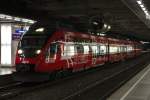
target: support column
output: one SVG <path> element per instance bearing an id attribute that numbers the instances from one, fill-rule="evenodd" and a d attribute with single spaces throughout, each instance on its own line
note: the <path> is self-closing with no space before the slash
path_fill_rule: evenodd
<path id="1" fill-rule="evenodd" d="M 1 66 L 11 66 L 12 64 L 12 55 L 11 57 L 12 51 L 11 45 L 12 43 L 12 27 L 11 23 L 3 23 L 0 25 L 1 29 L 1 40 L 0 38 L 1 42 L 1 46 L 0 44 L 1 48 L 1 52 L 0 50 L 1 55 L 0 53 L 1 59 L 0 57 L 1 62 Z"/>

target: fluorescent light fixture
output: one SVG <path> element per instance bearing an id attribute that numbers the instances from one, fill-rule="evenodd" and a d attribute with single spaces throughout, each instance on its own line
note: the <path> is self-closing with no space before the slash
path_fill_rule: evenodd
<path id="1" fill-rule="evenodd" d="M 4 14 L 0 14 L 0 18 L 3 18 L 1 19 L 5 18 L 5 15 Z"/>
<path id="2" fill-rule="evenodd" d="M 38 32 L 43 32 L 44 30 L 44 28 L 39 28 L 34 31 Z"/>
<path id="3" fill-rule="evenodd" d="M 3 19 L 11 20 L 16 21 L 25 22 L 23 23 L 28 23 L 32 24 L 36 22 L 36 21 L 28 19 L 16 17 L 3 14 L 0 14 L 0 18 Z"/>
<path id="4" fill-rule="evenodd" d="M 111 26 L 108 26 L 108 30 L 112 29 L 111 28 Z"/>
<path id="5" fill-rule="evenodd" d="M 137 2 L 140 6 L 142 4 L 141 0 L 138 0 Z"/>
<path id="6" fill-rule="evenodd" d="M 28 23 L 33 24 L 36 22 L 32 20 L 29 20 Z"/>
<path id="7" fill-rule="evenodd" d="M 94 25 L 98 25 L 98 23 L 94 21 L 93 23 Z"/>
<path id="8" fill-rule="evenodd" d="M 107 24 L 104 24 L 104 28 L 108 27 L 107 26 Z"/>
<path id="9" fill-rule="evenodd" d="M 144 5 L 142 4 L 140 4 L 141 8 L 144 8 Z"/>
<path id="10" fill-rule="evenodd" d="M 144 13 L 148 16 L 150 14 L 148 13 Z"/>
<path id="11" fill-rule="evenodd" d="M 11 16 L 6 15 L 6 17 L 5 15 L 6 19 L 11 20 L 14 18 Z"/>
<path id="12" fill-rule="evenodd" d="M 22 22 L 26 22 L 24 23 L 28 22 L 28 19 L 22 19 Z"/>
<path id="13" fill-rule="evenodd" d="M 143 12 L 148 13 L 148 11 L 146 10 Z"/>
<path id="14" fill-rule="evenodd" d="M 146 8 L 144 7 L 141 9 L 144 11 L 146 11 Z"/>
<path id="15" fill-rule="evenodd" d="M 14 20 L 17 21 L 21 21 L 21 19 L 17 17 L 15 17 Z"/>
<path id="16" fill-rule="evenodd" d="M 149 15 L 148 11 L 144 11 L 145 14 L 148 15 Z"/>

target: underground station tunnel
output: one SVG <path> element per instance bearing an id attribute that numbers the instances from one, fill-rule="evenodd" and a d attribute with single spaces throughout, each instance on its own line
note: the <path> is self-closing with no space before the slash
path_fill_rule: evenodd
<path id="1" fill-rule="evenodd" d="M 150 0 L 10 0 L 1 0 L 0 5 L 0 100 L 150 100 L 150 25 Z"/>

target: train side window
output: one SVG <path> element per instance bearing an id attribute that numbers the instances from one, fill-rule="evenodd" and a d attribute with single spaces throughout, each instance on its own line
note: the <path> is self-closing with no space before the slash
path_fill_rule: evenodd
<path id="1" fill-rule="evenodd" d="M 99 49 L 97 45 L 93 45 L 92 47 L 91 45 L 92 53 L 93 54 L 96 56 L 99 55 Z"/>
<path id="2" fill-rule="evenodd" d="M 120 46 L 120 53 L 123 53 L 124 51 L 124 46 Z"/>
<path id="3" fill-rule="evenodd" d="M 55 43 L 51 44 L 50 44 L 49 48 L 49 52 L 50 58 L 53 58 L 56 53 L 57 53 L 57 49 L 58 45 Z"/>
<path id="4" fill-rule="evenodd" d="M 84 49 L 82 45 L 81 44 L 77 44 L 76 47 L 77 52 L 78 54 L 83 53 L 84 53 Z"/>
<path id="5" fill-rule="evenodd" d="M 110 54 L 113 54 L 118 53 L 118 47 L 116 46 L 110 46 L 109 49 Z"/>
<path id="6" fill-rule="evenodd" d="M 106 54 L 106 46 L 105 45 L 101 45 L 100 48 L 100 55 L 102 55 Z"/>
<path id="7" fill-rule="evenodd" d="M 85 45 L 83 46 L 84 50 L 84 54 L 89 54 L 89 46 L 87 45 Z"/>
<path id="8" fill-rule="evenodd" d="M 127 52 L 127 46 L 122 46 L 122 52 Z"/>
<path id="9" fill-rule="evenodd" d="M 50 44 L 48 49 L 45 55 L 46 59 L 53 58 L 51 59 L 56 59 L 57 47 L 59 46 L 55 43 L 51 43 L 53 44 Z"/>
<path id="10" fill-rule="evenodd" d="M 117 46 L 117 53 L 121 53 L 121 46 Z"/>
<path id="11" fill-rule="evenodd" d="M 64 51 L 63 56 L 74 56 L 75 54 L 75 49 L 74 45 L 64 45 Z"/>
<path id="12" fill-rule="evenodd" d="M 131 46 L 127 46 L 127 52 L 129 52 L 133 50 L 133 47 Z"/>

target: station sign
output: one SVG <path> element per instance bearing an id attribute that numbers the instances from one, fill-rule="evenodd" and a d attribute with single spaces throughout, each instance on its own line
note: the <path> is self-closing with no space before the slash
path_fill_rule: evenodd
<path id="1" fill-rule="evenodd" d="M 27 30 L 20 29 L 16 29 L 14 33 L 12 33 L 12 40 L 19 40 L 21 37 L 26 31 Z"/>

